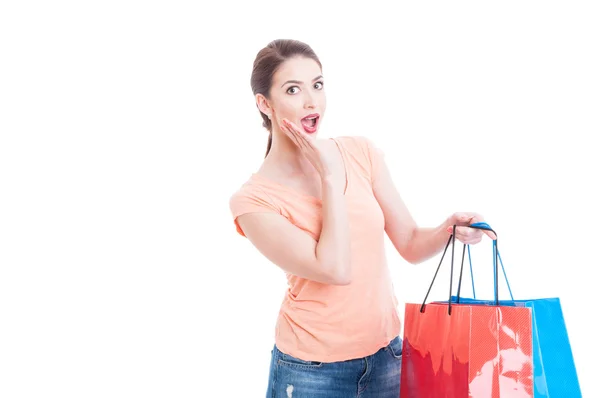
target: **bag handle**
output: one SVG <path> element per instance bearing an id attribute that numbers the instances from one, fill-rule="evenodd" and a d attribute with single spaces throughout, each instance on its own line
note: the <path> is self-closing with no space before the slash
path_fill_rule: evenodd
<path id="1" fill-rule="evenodd" d="M 493 232 L 496 237 L 493 241 L 493 251 L 494 281 L 495 305 L 499 305 L 498 282 L 498 265 L 497 261 L 499 258 L 503 271 L 504 275 L 512 300 L 514 300 L 502 261 L 498 249 L 498 234 L 486 223 L 480 222 L 468 225 L 468 227 L 476 229 L 485 230 Z M 444 258 L 450 243 L 452 243 L 451 265 L 450 276 L 450 287 L 448 303 L 448 314 L 451 315 L 452 295 L 452 286 L 454 270 L 454 254 L 456 231 L 456 225 L 453 225 L 453 229 L 446 245 L 435 273 L 426 295 L 421 306 L 420 312 L 423 313 L 425 310 L 425 304 L 432 288 Z M 463 247 L 457 298 L 457 304 L 460 299 L 460 293 L 464 264 L 465 250 L 469 245 L 463 243 Z M 473 294 L 475 299 L 475 289 L 470 252 L 470 247 L 469 249 L 469 261 L 471 272 L 471 278 L 473 289 Z"/>
<path id="2" fill-rule="evenodd" d="M 493 251 L 495 251 L 495 254 L 493 258 L 494 262 L 494 288 L 495 292 L 497 291 L 498 277 L 498 273 L 497 260 L 499 260 L 503 273 L 504 278 L 512 301 L 514 301 L 514 298 L 512 292 L 503 263 L 502 259 L 498 250 L 497 243 L 497 239 L 492 241 L 493 247 Z M 476 299 L 475 290 L 474 277 L 472 268 L 472 264 L 470 252 L 470 245 L 465 245 L 467 246 L 468 256 L 471 273 L 471 278 L 473 293 L 473 299 Z M 473 228 L 487 230 L 493 232 L 497 236 L 496 232 L 485 222 L 480 222 L 469 225 Z M 460 299 L 460 280 L 459 284 L 457 296 L 457 303 Z M 462 273 L 462 263 L 461 265 L 461 275 Z M 497 294 L 496 299 L 497 301 Z"/>

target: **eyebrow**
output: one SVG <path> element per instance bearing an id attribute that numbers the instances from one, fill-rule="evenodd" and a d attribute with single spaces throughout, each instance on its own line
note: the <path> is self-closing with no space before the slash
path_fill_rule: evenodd
<path id="1" fill-rule="evenodd" d="M 289 80 L 284 83 L 283 83 L 281 87 L 285 86 L 287 84 L 291 83 L 298 84 L 302 84 L 302 82 L 297 80 Z M 324 76 L 320 75 L 318 76 L 312 80 L 313 82 L 317 80 L 324 78 L 322 77 Z"/>

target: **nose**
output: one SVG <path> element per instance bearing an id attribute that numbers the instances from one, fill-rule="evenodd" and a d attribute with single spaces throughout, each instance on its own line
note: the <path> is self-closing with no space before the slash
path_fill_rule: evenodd
<path id="1" fill-rule="evenodd" d="M 305 92 L 304 103 L 304 108 L 307 109 L 313 109 L 316 107 L 314 98 L 313 94 L 309 92 Z"/>

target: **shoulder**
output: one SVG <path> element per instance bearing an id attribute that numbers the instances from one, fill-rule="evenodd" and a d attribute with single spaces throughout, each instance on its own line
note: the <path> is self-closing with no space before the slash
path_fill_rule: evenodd
<path id="1" fill-rule="evenodd" d="M 256 176 L 254 175 L 231 194 L 229 201 L 229 206 L 233 216 L 236 217 L 243 213 L 253 209 L 262 209 L 277 210 L 277 207 L 273 198 L 257 180 Z"/>
<path id="2" fill-rule="evenodd" d="M 342 136 L 332 137 L 332 139 L 349 147 L 358 149 L 359 148 L 365 148 L 373 143 L 371 140 L 365 136 L 361 135 L 344 135 Z"/>
<path id="3" fill-rule="evenodd" d="M 371 156 L 374 152 L 378 151 L 378 147 L 372 139 L 367 137 L 363 135 L 355 135 L 353 136 L 347 135 L 343 136 L 333 137 L 333 140 L 344 146 L 347 151 L 357 154 L 362 154 L 366 156 Z"/>
<path id="4" fill-rule="evenodd" d="M 237 232 L 244 236 L 244 234 L 237 222 L 237 218 L 243 214 L 252 213 L 274 213 L 281 214 L 281 210 L 272 197 L 261 185 L 254 175 L 231 194 L 229 201 L 229 206 L 232 218 L 236 226 Z"/>
<path id="5" fill-rule="evenodd" d="M 353 159 L 355 161 L 364 167 L 370 170 L 371 173 L 376 172 L 383 156 L 383 152 L 375 143 L 372 139 L 362 135 L 356 135 L 354 136 L 344 136 L 334 137 L 333 139 L 340 144 L 343 148 Z"/>

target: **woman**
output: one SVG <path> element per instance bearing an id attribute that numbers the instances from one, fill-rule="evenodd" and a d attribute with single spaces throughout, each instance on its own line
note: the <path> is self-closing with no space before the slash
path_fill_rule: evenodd
<path id="1" fill-rule="evenodd" d="M 289 285 L 278 319 L 267 391 L 267 397 L 372 397 L 383 398 L 399 396 L 402 342 L 399 336 L 401 323 L 397 311 L 397 301 L 386 262 L 384 239 L 386 233 L 401 256 L 415 265 L 442 251 L 453 225 L 463 226 L 484 220 L 472 213 L 455 213 L 435 228 L 418 228 L 393 184 L 381 151 L 369 140 L 360 136 L 345 136 L 324 140 L 317 139 L 318 129 L 327 109 L 321 63 L 309 45 L 294 40 L 276 40 L 260 51 L 255 60 L 251 78 L 251 85 L 269 137 L 266 155 L 262 165 L 231 198 L 230 207 L 238 232 L 245 237 L 269 260 L 285 271 Z M 481 240 L 483 231 L 458 226 L 455 237 L 464 243 L 475 244 Z"/>

